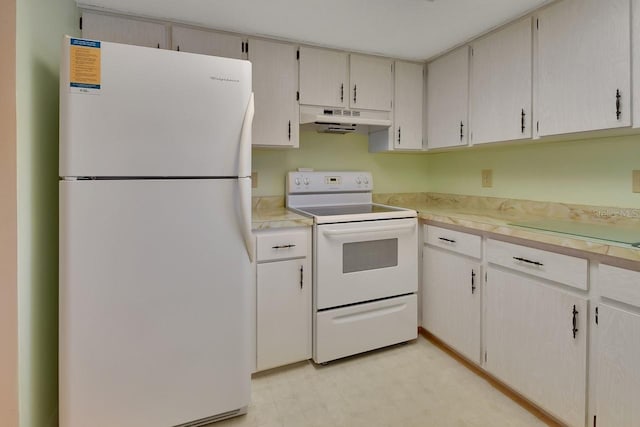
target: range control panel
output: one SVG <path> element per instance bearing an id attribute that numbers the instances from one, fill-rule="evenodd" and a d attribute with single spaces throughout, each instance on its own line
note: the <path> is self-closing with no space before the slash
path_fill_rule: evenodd
<path id="1" fill-rule="evenodd" d="M 373 188 L 373 182 L 371 172 L 342 172 L 330 171 L 326 172 L 318 171 L 310 172 L 290 172 L 287 174 L 286 187 L 287 194 L 316 193 L 349 192 L 370 192 Z"/>

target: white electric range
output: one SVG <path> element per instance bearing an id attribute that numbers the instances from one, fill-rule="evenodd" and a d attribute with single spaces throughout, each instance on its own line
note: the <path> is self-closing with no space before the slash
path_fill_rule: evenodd
<path id="1" fill-rule="evenodd" d="M 372 203 L 373 178 L 370 172 L 315 172 L 289 172 L 286 182 L 287 207 L 299 213 L 313 218 L 313 289 L 313 361 L 323 363 L 340 358 L 417 338 L 417 302 L 418 274 L 417 213 L 413 210 Z"/>

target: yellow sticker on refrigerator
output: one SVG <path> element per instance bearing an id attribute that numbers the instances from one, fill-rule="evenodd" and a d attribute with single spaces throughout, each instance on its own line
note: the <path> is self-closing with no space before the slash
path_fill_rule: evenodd
<path id="1" fill-rule="evenodd" d="M 101 42 L 74 38 L 70 38 L 70 74 L 69 78 L 71 91 L 81 93 L 91 93 L 96 94 L 100 92 L 101 88 Z"/>

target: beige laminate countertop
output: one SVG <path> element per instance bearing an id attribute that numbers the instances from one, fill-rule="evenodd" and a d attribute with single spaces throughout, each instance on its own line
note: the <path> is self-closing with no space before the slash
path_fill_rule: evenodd
<path id="1" fill-rule="evenodd" d="M 409 194 L 374 194 L 374 202 L 413 209 L 417 211 L 420 220 L 438 225 L 460 227 L 485 234 L 491 237 L 506 237 L 512 239 L 521 239 L 571 250 L 581 251 L 599 257 L 606 257 L 613 261 L 631 262 L 631 267 L 640 270 L 640 249 L 628 245 L 602 240 L 554 232 L 538 230 L 516 226 L 511 223 L 551 218 L 616 227 L 640 227 L 640 209 L 628 209 L 521 200 L 432 193 L 411 193 Z M 284 205 L 284 198 L 280 196 L 272 197 L 254 197 L 253 202 L 253 214 L 252 225 L 254 230 L 309 226 L 313 225 L 313 219 L 288 210 Z"/>

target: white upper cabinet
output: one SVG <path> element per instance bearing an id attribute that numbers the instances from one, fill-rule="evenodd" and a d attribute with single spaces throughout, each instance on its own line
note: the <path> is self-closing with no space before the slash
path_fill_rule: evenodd
<path id="1" fill-rule="evenodd" d="M 253 146 L 266 146 L 299 147 L 299 105 L 297 99 L 298 76 L 297 49 L 295 45 L 255 39 L 249 39 L 249 59 L 252 63 L 253 79 L 253 89 L 255 96 L 255 114 L 252 132 Z"/>
<path id="2" fill-rule="evenodd" d="M 471 143 L 475 144 L 531 138 L 532 108 L 532 35 L 531 18 L 526 18 L 472 44 L 470 96 Z"/>
<path id="3" fill-rule="evenodd" d="M 560 134 L 631 126 L 631 102 L 630 81 L 631 65 L 630 0 L 563 0 L 541 11 L 538 16 L 537 27 L 538 46 L 537 50 L 538 94 L 536 111 L 539 123 L 539 136 Z"/>
<path id="4" fill-rule="evenodd" d="M 244 39 L 239 36 L 196 29 L 174 25 L 172 27 L 172 49 L 181 51 L 201 54 L 239 59 L 247 59 Z"/>
<path id="5" fill-rule="evenodd" d="M 396 149 L 422 149 L 423 118 L 424 66 L 419 64 L 400 61 L 396 61 L 394 78 L 395 84 L 393 140 L 393 147 Z"/>
<path id="6" fill-rule="evenodd" d="M 349 88 L 348 75 L 348 53 L 308 47 L 300 47 L 299 73 L 300 79 L 300 104 L 343 108 L 348 105 Z"/>
<path id="7" fill-rule="evenodd" d="M 167 27 L 163 24 L 89 12 L 84 11 L 82 14 L 82 36 L 85 38 L 134 45 L 166 49 L 168 46 Z"/>
<path id="8" fill-rule="evenodd" d="M 393 81 L 393 63 L 391 59 L 380 57 L 350 54 L 350 72 L 349 76 L 350 82 L 349 104 L 352 109 L 363 109 L 385 111 L 391 111 L 392 105 Z"/>
<path id="9" fill-rule="evenodd" d="M 460 146 L 467 146 L 468 138 L 469 47 L 464 46 L 427 64 L 427 145 L 429 149 Z"/>

